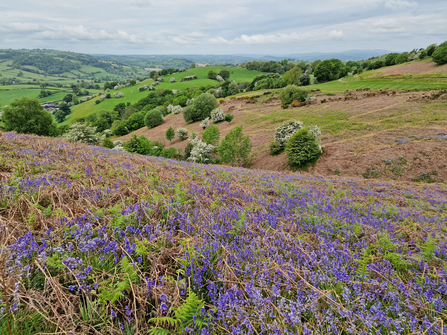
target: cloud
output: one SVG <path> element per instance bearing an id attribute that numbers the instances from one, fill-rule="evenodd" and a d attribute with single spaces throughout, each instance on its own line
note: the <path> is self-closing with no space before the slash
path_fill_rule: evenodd
<path id="1" fill-rule="evenodd" d="M 128 0 L 127 2 L 131 5 L 133 5 L 139 7 L 151 7 L 153 6 L 151 1 L 149 0 Z"/>
<path id="2" fill-rule="evenodd" d="M 418 4 L 415 2 L 411 2 L 404 0 L 387 0 L 385 3 L 385 7 L 388 8 L 395 10 L 403 9 L 411 7 L 416 7 Z"/>
<path id="3" fill-rule="evenodd" d="M 329 38 L 333 39 L 338 40 L 342 39 L 344 36 L 344 35 L 342 31 L 332 30 L 329 34 Z"/>

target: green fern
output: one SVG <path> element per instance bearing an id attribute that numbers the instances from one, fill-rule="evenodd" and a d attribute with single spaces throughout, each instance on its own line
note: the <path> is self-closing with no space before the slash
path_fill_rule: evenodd
<path id="1" fill-rule="evenodd" d="M 189 291 L 188 296 L 180 307 L 173 309 L 174 315 L 173 317 L 162 317 L 152 318 L 148 321 L 157 325 L 151 327 L 149 331 L 149 335 L 179 334 L 183 333 L 187 327 L 192 328 L 201 329 L 209 326 L 209 316 L 205 319 L 203 319 L 201 310 L 204 308 L 204 303 L 190 288 Z"/>

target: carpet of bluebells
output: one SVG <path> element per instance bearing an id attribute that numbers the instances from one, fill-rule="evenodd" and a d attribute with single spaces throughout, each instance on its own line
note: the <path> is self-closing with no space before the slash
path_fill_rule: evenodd
<path id="1" fill-rule="evenodd" d="M 447 323 L 447 186 L 442 184 L 403 183 L 315 176 L 308 174 L 283 174 L 218 166 L 198 165 L 127 153 L 55 139 L 9 133 L 0 134 L 0 334 L 325 334 L 443 334 Z"/>

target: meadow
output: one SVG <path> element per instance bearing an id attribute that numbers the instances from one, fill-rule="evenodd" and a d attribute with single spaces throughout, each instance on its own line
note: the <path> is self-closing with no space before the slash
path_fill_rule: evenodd
<path id="1" fill-rule="evenodd" d="M 2 133 L 0 137 L 0 240 L 1 334 L 44 334 L 48 333 L 109 334 L 439 334 L 444 333 L 447 320 L 447 186 L 440 184 L 419 184 L 281 173 L 185 163 L 34 136 Z"/>

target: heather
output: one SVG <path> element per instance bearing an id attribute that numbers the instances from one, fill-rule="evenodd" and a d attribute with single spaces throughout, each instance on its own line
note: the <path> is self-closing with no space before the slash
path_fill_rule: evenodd
<path id="1" fill-rule="evenodd" d="M 447 319 L 447 187 L 442 184 L 420 184 L 323 177 L 297 173 L 284 174 L 219 166 L 209 166 L 117 151 L 81 143 L 3 132 L 0 136 L 0 300 L 0 334 L 70 333 L 82 334 L 441 334 Z"/>

